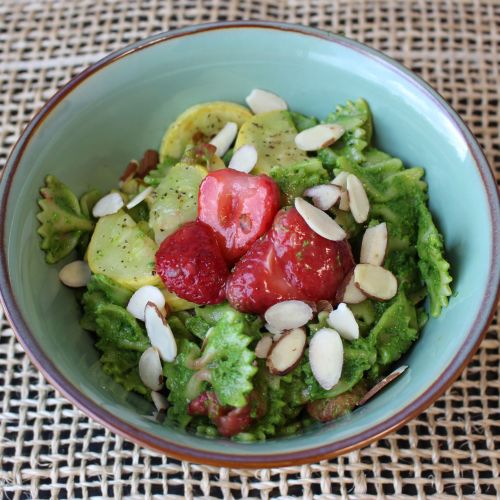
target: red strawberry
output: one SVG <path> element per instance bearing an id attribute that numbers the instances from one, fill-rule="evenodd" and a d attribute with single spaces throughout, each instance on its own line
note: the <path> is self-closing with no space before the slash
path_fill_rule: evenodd
<path id="1" fill-rule="evenodd" d="M 216 394 L 212 391 L 206 391 L 190 402 L 188 406 L 188 414 L 194 416 L 208 416 L 211 421 L 216 425 L 220 434 L 226 437 L 230 437 L 244 431 L 251 425 L 255 418 L 260 418 L 266 413 L 266 409 L 263 405 L 262 399 L 256 393 L 251 393 L 248 400 L 248 404 L 240 408 L 235 408 L 228 406 L 222 406 L 219 402 Z"/>
<path id="2" fill-rule="evenodd" d="M 221 302 L 224 298 L 224 286 L 229 273 L 227 265 L 223 258 L 212 230 L 206 225 L 198 221 L 185 224 L 174 233 L 165 239 L 156 254 L 156 272 L 162 279 L 167 289 L 175 293 L 183 299 L 199 304 L 215 304 Z"/>
<path id="3" fill-rule="evenodd" d="M 346 240 L 336 242 L 328 240 L 319 235 L 310 228 L 295 208 L 281 210 L 275 218 L 269 237 L 273 243 L 276 254 L 286 277 L 292 286 L 299 288 L 309 301 L 332 300 L 335 296 L 337 289 L 342 282 L 345 276 L 353 267 L 354 263 L 349 244 Z"/>
<path id="4" fill-rule="evenodd" d="M 248 252 L 235 266 L 228 280 L 226 288 L 226 296 L 231 305 L 240 311 L 263 314 L 271 305 L 284 300 L 297 299 L 302 300 L 306 299 L 302 291 L 291 285 L 287 279 L 277 259 L 273 244 L 267 235 L 262 239 L 256 242 Z"/>
<path id="5" fill-rule="evenodd" d="M 295 208 L 281 210 L 277 215 L 270 231 L 264 238 L 255 243 L 246 255 L 236 264 L 226 286 L 226 295 L 230 303 L 236 308 L 244 312 L 263 313 L 272 305 L 280 301 L 293 299 L 314 301 L 334 299 L 337 289 L 354 264 L 349 244 L 345 241 L 335 242 L 325 239 L 310 229 Z"/>
<path id="6" fill-rule="evenodd" d="M 191 401 L 188 405 L 188 414 L 194 416 L 208 416 L 212 421 L 216 421 L 218 418 L 227 413 L 227 409 L 220 404 L 214 391 L 205 391 L 196 398 Z"/>
<path id="7" fill-rule="evenodd" d="M 223 169 L 211 173 L 204 179 L 200 187 L 198 202 L 198 218 L 213 229 L 224 257 L 228 263 L 232 264 L 245 254 L 253 243 L 268 230 L 280 205 L 280 192 L 276 183 L 269 177 L 265 175 L 251 175 L 231 169 Z"/>
<path id="8" fill-rule="evenodd" d="M 248 405 L 244 407 L 233 409 L 226 414 L 218 418 L 215 423 L 216 423 L 219 433 L 225 437 L 230 437 L 238 434 L 246 430 L 252 423 L 251 409 Z"/>

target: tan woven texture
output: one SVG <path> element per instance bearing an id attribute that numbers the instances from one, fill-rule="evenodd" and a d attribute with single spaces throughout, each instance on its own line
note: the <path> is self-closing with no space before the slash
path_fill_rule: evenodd
<path id="1" fill-rule="evenodd" d="M 3 498 L 310 498 L 500 498 L 499 379 L 500 346 L 498 325 L 495 321 L 476 356 L 458 381 L 433 407 L 398 431 L 364 449 L 335 459 L 310 465 L 277 469 L 241 470 L 182 463 L 124 441 L 85 416 L 50 387 L 25 356 L 6 321 L 0 313 L 0 493 Z M 4 0 L 0 2 L 0 165 L 4 164 L 8 152 L 34 112 L 68 79 L 108 52 L 153 33 L 201 22 L 238 19 L 284 20 L 323 28 L 355 38 L 396 58 L 432 84 L 462 116 L 482 144 L 500 179 L 499 99 L 500 23 L 500 1 L 449 2 L 440 0 L 403 2 L 227 0 L 129 1 L 102 0 L 42 1 Z"/>

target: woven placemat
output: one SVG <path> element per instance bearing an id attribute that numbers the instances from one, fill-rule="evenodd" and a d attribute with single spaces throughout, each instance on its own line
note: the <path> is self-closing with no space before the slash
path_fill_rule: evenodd
<path id="1" fill-rule="evenodd" d="M 0 492 L 4 498 L 334 498 L 405 498 L 410 496 L 444 498 L 500 498 L 499 379 L 500 350 L 499 329 L 496 319 L 469 367 L 447 393 L 426 412 L 398 431 L 362 450 L 332 460 L 304 466 L 277 469 L 245 470 L 212 467 L 173 460 L 123 440 L 89 419 L 46 383 L 24 354 L 4 317 L 0 314 Z M 4 164 L 10 149 L 33 113 L 69 78 L 112 50 L 156 32 L 206 21 L 242 19 L 281 20 L 323 28 L 355 38 L 396 58 L 432 84 L 462 116 L 482 144 L 500 179 L 499 117 L 500 7 L 499 0 L 466 2 L 434 1 L 359 1 L 183 0 L 167 2 L 156 0 L 131 1 L 119 0 L 26 1 L 4 0 L 0 2 L 0 165 Z"/>

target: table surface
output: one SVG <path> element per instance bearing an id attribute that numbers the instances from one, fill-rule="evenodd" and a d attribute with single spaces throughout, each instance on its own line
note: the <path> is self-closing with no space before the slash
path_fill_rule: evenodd
<path id="1" fill-rule="evenodd" d="M 398 431 L 366 448 L 331 460 L 309 465 L 273 469 L 243 470 L 205 466 L 171 459 L 122 439 L 81 413 L 48 384 L 28 360 L 0 310 L 0 498 L 16 498 L 383 498 L 387 497 L 500 498 L 499 380 L 500 348 L 498 324 L 495 320 L 475 357 L 458 381 L 432 407 Z M 481 143 L 500 180 L 499 97 L 500 25 L 500 1 L 421 1 L 182 0 L 167 2 L 156 0 L 57 0 L 49 1 L 5 0 L 0 2 L 0 166 L 30 118 L 60 86 L 91 63 L 115 49 L 153 33 L 201 22 L 242 19 L 278 20 L 299 23 L 342 33 L 380 50 L 402 62 L 434 86 L 462 116 Z"/>

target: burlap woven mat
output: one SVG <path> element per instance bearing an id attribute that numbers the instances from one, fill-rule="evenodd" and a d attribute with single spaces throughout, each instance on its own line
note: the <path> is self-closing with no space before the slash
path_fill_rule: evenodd
<path id="1" fill-rule="evenodd" d="M 278 469 L 244 470 L 211 467 L 172 460 L 119 438 L 82 414 L 49 386 L 23 353 L 5 319 L 0 312 L 0 494 L 5 498 L 317 498 L 473 498 L 500 498 L 499 379 L 500 350 L 499 329 L 496 319 L 476 356 L 464 374 L 436 404 L 398 432 L 366 448 L 333 460 L 304 466 Z M 400 61 L 432 84 L 452 105 L 472 128 L 500 180 L 499 96 L 500 26 L 500 0 L 461 2 L 439 1 L 351 1 L 193 0 L 163 1 L 87 0 L 55 1 L 1 0 L 0 5 L 0 166 L 30 117 L 55 90 L 74 75 L 110 51 L 155 32 L 207 21 L 242 19 L 282 20 L 319 27 L 346 35 L 381 50 Z"/>

